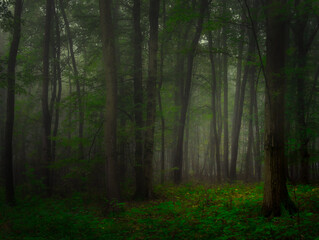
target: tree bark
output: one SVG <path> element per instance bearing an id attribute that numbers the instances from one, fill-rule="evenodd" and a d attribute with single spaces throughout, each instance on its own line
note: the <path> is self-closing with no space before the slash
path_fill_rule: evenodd
<path id="1" fill-rule="evenodd" d="M 133 13 L 133 18 L 134 34 L 133 38 L 134 60 L 133 66 L 134 70 L 133 76 L 134 86 L 134 100 L 135 134 L 135 169 L 136 183 L 135 198 L 145 198 L 145 178 L 143 170 L 143 107 L 143 97 L 142 74 L 142 35 L 140 23 L 141 8 L 141 4 L 140 0 L 134 0 Z"/>
<path id="2" fill-rule="evenodd" d="M 145 142 L 144 148 L 145 152 L 144 157 L 144 165 L 145 187 L 144 197 L 147 199 L 151 198 L 152 192 L 153 164 L 154 146 L 154 134 L 156 115 L 156 97 L 157 89 L 156 91 L 157 71 L 157 62 L 158 40 L 158 21 L 160 4 L 160 0 L 151 0 L 149 10 L 150 33 L 149 46 L 149 64 L 147 86 L 147 117 L 146 121 Z"/>
<path id="3" fill-rule="evenodd" d="M 112 0 L 99 0 L 100 12 L 100 20 L 102 35 L 102 40 L 104 63 L 106 90 L 106 100 L 105 111 L 104 132 L 105 152 L 106 160 L 106 177 L 107 197 L 111 200 L 120 200 L 120 193 L 118 177 L 117 148 L 117 82 L 116 55 L 114 40 L 114 32 L 112 18 L 112 12 L 111 8 L 112 4 Z"/>
<path id="4" fill-rule="evenodd" d="M 54 47 L 55 53 L 55 60 L 54 64 L 55 72 L 55 76 L 57 82 L 58 88 L 57 95 L 55 99 L 55 117 L 53 129 L 53 133 L 52 134 L 54 139 L 52 143 L 52 161 L 54 162 L 56 159 L 56 139 L 58 132 L 60 116 L 60 105 L 62 90 L 61 66 L 60 64 L 61 58 L 60 59 L 61 51 L 61 50 L 60 27 L 58 14 L 55 11 L 55 43 Z"/>
<path id="5" fill-rule="evenodd" d="M 224 161 L 224 178 L 227 179 L 229 178 L 229 141 L 228 120 L 228 57 L 226 53 L 224 53 L 223 56 L 223 75 L 224 95 L 224 114 L 223 118 L 224 122 L 224 157 L 223 155 Z M 224 26 L 222 35 L 223 47 L 224 52 L 228 51 L 227 50 L 227 40 L 226 29 Z M 224 4 L 224 9 L 226 9 L 226 0 Z"/>
<path id="6" fill-rule="evenodd" d="M 208 40 L 209 54 L 211 65 L 212 78 L 211 85 L 212 94 L 211 95 L 211 104 L 212 112 L 213 116 L 211 124 L 211 132 L 213 135 L 211 141 L 214 146 L 211 146 L 211 162 L 215 157 L 216 164 L 217 182 L 221 182 L 221 174 L 220 153 L 220 140 L 218 136 L 217 127 L 217 113 L 218 113 L 216 104 L 217 96 L 217 84 L 216 75 L 215 62 L 212 50 L 213 49 L 212 42 L 212 35 L 210 31 L 208 34 Z"/>
<path id="7" fill-rule="evenodd" d="M 248 182 L 252 181 L 253 177 L 253 146 L 254 138 L 253 127 L 254 107 L 255 84 L 256 71 L 256 67 L 253 66 L 251 69 L 249 79 L 250 94 L 249 109 L 248 131 L 248 139 L 246 156 L 245 161 L 245 181 Z"/>
<path id="8" fill-rule="evenodd" d="M 165 183 L 164 182 L 165 176 L 165 120 L 163 112 L 161 92 L 163 81 L 164 75 L 163 77 L 164 65 L 164 41 L 163 38 L 161 43 L 160 58 L 160 80 L 158 88 L 158 96 L 159 108 L 161 120 L 161 170 L 161 184 Z M 162 15 L 163 20 L 162 25 L 163 23 L 163 27 L 165 30 L 166 22 L 166 4 L 165 0 L 163 0 L 162 5 L 163 3 L 163 17 Z"/>
<path id="9" fill-rule="evenodd" d="M 284 131 L 285 111 L 285 75 L 284 71 L 285 63 L 286 39 L 286 25 L 284 17 L 278 9 L 283 9 L 285 6 L 285 0 L 267 0 L 268 7 L 266 12 L 267 20 L 266 34 L 267 38 L 266 43 L 267 54 L 266 73 L 266 90 L 265 113 L 265 171 L 264 196 L 262 210 L 265 217 L 273 216 L 276 217 L 281 215 L 282 205 L 291 213 L 297 210 L 289 196 L 286 184 L 286 167 L 287 163 L 285 159 L 284 149 L 285 137 Z"/>
<path id="10" fill-rule="evenodd" d="M 236 170 L 238 151 L 238 143 L 240 132 L 242 117 L 244 101 L 245 95 L 246 85 L 251 67 L 250 65 L 253 58 L 253 54 L 255 49 L 255 41 L 252 33 L 249 33 L 249 37 L 248 48 L 246 64 L 244 71 L 243 79 L 240 88 L 239 96 L 237 104 L 235 105 L 234 116 L 234 120 L 232 128 L 232 139 L 231 156 L 230 177 L 231 181 L 235 181 L 237 177 L 236 174 Z"/>
<path id="11" fill-rule="evenodd" d="M 43 139 L 42 154 L 43 162 L 45 165 L 45 182 L 47 189 L 47 194 L 50 196 L 52 193 L 52 174 L 50 169 L 50 165 L 52 161 L 51 150 L 51 142 L 50 138 L 51 134 L 51 117 L 49 107 L 49 101 L 48 97 L 50 77 L 49 68 L 49 56 L 51 33 L 51 25 L 53 13 L 54 0 L 47 0 L 46 3 L 45 31 L 44 36 L 44 40 L 43 63 L 43 71 L 42 94 L 42 107 L 43 135 Z"/>
<path id="12" fill-rule="evenodd" d="M 15 78 L 16 60 L 19 46 L 21 30 L 21 19 L 23 4 L 23 0 L 16 0 L 15 5 L 14 15 L 13 32 L 13 38 L 10 47 L 9 57 L 8 61 L 7 80 L 7 94 L 6 113 L 5 130 L 4 141 L 3 160 L 4 158 L 5 183 L 6 203 L 10 205 L 15 205 L 15 193 L 14 189 L 13 166 L 13 146 L 12 142 L 13 138 L 14 116 L 15 104 Z"/>
<path id="13" fill-rule="evenodd" d="M 199 39 L 202 31 L 202 27 L 205 13 L 208 7 L 208 0 L 201 0 L 200 11 L 195 34 L 190 47 L 187 58 L 187 72 L 184 91 L 183 92 L 183 99 L 181 107 L 180 114 L 177 137 L 178 137 L 177 142 L 177 146 L 174 159 L 174 180 L 175 184 L 179 184 L 182 180 L 183 158 L 183 147 L 184 131 L 187 111 L 189 102 L 190 94 L 191 84 L 193 69 L 193 63 Z"/>

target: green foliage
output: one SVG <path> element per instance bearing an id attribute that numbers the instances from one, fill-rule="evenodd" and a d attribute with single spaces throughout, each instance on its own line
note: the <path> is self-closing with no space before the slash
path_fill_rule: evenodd
<path id="1" fill-rule="evenodd" d="M 80 193 L 66 199 L 48 199 L 32 198 L 20 202 L 16 208 L 1 207 L 0 234 L 0 239 L 135 239 L 251 239 L 316 239 L 319 235 L 319 208 L 318 204 L 319 196 L 319 190 L 318 186 L 303 185 L 289 186 L 292 197 L 299 207 L 300 211 L 298 215 L 292 216 L 286 214 L 279 218 L 268 219 L 261 217 L 260 212 L 262 200 L 263 188 L 261 184 L 249 185 L 245 184 L 208 186 L 189 184 L 177 187 L 172 185 L 156 186 L 154 192 L 156 199 L 148 202 L 122 203 L 103 201 L 102 207 L 92 207 Z M 107 214 L 102 213 L 106 208 Z"/>

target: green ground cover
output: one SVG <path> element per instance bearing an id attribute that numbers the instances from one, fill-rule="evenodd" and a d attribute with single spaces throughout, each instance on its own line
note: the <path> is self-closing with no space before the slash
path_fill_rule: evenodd
<path id="1" fill-rule="evenodd" d="M 296 203 L 300 210 L 298 214 L 291 216 L 284 212 L 282 218 L 265 219 L 260 214 L 263 189 L 262 184 L 238 184 L 234 185 L 218 185 L 214 186 L 202 185 L 184 185 L 177 187 L 168 185 L 155 187 L 155 200 L 144 202 L 128 202 L 119 204 L 113 203 L 110 208 L 103 207 L 103 203 L 96 204 L 86 196 L 77 193 L 68 198 L 45 199 L 38 197 L 31 197 L 20 200 L 15 208 L 7 207 L 2 203 L 0 207 L 0 239 L 25 240 L 70 240 L 131 239 L 255 239 L 319 239 L 319 187 L 314 185 L 307 185 L 289 186 L 289 191 L 292 198 Z M 110 205 L 105 200 L 105 206 Z"/>

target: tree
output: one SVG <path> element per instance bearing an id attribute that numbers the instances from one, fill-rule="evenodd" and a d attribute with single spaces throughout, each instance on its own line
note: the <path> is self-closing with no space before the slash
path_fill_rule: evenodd
<path id="1" fill-rule="evenodd" d="M 52 193 L 52 176 L 50 168 L 50 165 L 52 161 L 51 150 L 51 142 L 50 138 L 51 132 L 51 119 L 49 107 L 49 96 L 48 98 L 49 88 L 50 77 L 49 64 L 50 42 L 51 36 L 51 25 L 53 13 L 54 0 L 47 0 L 46 3 L 45 31 L 44 36 L 43 61 L 43 70 L 42 93 L 42 114 L 43 130 L 42 134 L 43 139 L 42 144 L 43 144 L 42 149 L 42 155 L 43 161 L 45 165 L 45 174 L 46 178 L 45 181 L 47 189 L 47 194 L 50 196 Z"/>
<path id="2" fill-rule="evenodd" d="M 143 97 L 142 74 L 142 36 L 140 20 L 140 12 L 141 4 L 140 0 L 134 0 L 133 11 L 133 27 L 134 25 L 133 41 L 134 57 L 133 61 L 134 71 L 133 75 L 134 87 L 134 106 L 135 128 L 135 169 L 136 183 L 135 198 L 143 198 L 145 185 L 145 182 L 143 170 L 143 114 Z"/>
<path id="3" fill-rule="evenodd" d="M 174 175 L 174 181 L 177 185 L 182 181 L 183 158 L 183 146 L 184 132 L 186 117 L 190 96 L 191 85 L 193 69 L 193 63 L 198 43 L 199 39 L 201 35 L 204 18 L 205 12 L 208 7 L 208 0 L 201 0 L 199 16 L 194 37 L 191 43 L 189 51 L 187 55 L 187 73 L 186 77 L 185 86 L 182 93 L 182 102 L 179 119 L 178 123 L 179 123 L 178 127 L 177 140 L 177 146 L 174 158 L 174 168 L 175 166 Z"/>
<path id="4" fill-rule="evenodd" d="M 149 10 L 150 35 L 149 44 L 149 66 L 148 70 L 147 91 L 147 106 L 146 113 L 147 115 L 146 124 L 144 152 L 144 173 L 145 181 L 144 198 L 150 198 L 152 193 L 153 166 L 152 166 L 154 146 L 154 137 L 156 105 L 156 98 L 157 90 L 156 92 L 157 70 L 157 62 L 158 40 L 158 21 L 160 4 L 160 0 L 151 0 Z"/>
<path id="5" fill-rule="evenodd" d="M 285 0 L 268 0 L 267 5 L 266 46 L 266 77 L 265 124 L 265 168 L 264 172 L 265 176 L 263 205 L 262 209 L 264 216 L 280 216 L 282 207 L 286 208 L 291 213 L 297 210 L 289 196 L 286 184 L 286 173 L 287 163 L 285 159 L 284 149 L 285 139 L 284 129 L 285 111 L 285 102 L 284 98 L 285 92 L 285 75 L 284 71 L 285 65 L 285 57 L 287 33 L 286 21 L 283 14 L 285 6 Z"/>
<path id="6" fill-rule="evenodd" d="M 112 19 L 112 9 L 111 11 L 112 0 L 99 0 L 100 12 L 100 20 L 102 36 L 102 40 L 105 77 L 106 97 L 104 127 L 104 138 L 106 162 L 105 166 L 107 193 L 107 197 L 111 200 L 116 199 L 116 200 L 120 199 L 120 195 L 118 179 L 117 158 L 117 75 L 114 37 L 114 33 Z"/>
<path id="7" fill-rule="evenodd" d="M 8 85 L 7 94 L 6 117 L 5 128 L 4 147 L 3 154 L 4 163 L 5 177 L 6 202 L 10 205 L 15 205 L 15 193 L 14 189 L 13 168 L 13 148 L 12 144 L 13 134 L 14 121 L 15 101 L 15 78 L 16 60 L 19 46 L 21 30 L 21 19 L 23 4 L 23 0 L 16 0 L 15 5 L 14 15 L 13 32 L 13 36 L 10 48 L 8 64 L 7 77 L 7 81 Z"/>
<path id="8" fill-rule="evenodd" d="M 84 122 L 84 109 L 81 91 L 81 86 L 79 78 L 79 74 L 75 57 L 73 44 L 73 40 L 71 34 L 71 30 L 70 28 L 68 19 L 65 11 L 64 4 L 63 0 L 59 0 L 61 12 L 65 25 L 69 47 L 70 55 L 71 55 L 72 65 L 75 81 L 76 86 L 77 102 L 79 110 L 79 121 L 78 132 L 80 141 L 79 142 L 79 158 L 82 159 L 84 158 L 83 134 Z"/>

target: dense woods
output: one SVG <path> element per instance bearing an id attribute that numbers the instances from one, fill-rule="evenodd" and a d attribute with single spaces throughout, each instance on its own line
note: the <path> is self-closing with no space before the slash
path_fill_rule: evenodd
<path id="1" fill-rule="evenodd" d="M 120 0 L 41 0 L 1 0 L 0 5 L 0 135 L 1 197 L 3 209 L 15 209 L 33 195 L 44 201 L 57 198 L 67 199 L 80 193 L 100 208 L 104 216 L 123 211 L 121 204 L 142 202 L 152 205 L 154 200 L 176 194 L 174 202 L 192 192 L 204 194 L 198 199 L 205 199 L 205 206 L 219 205 L 219 200 L 209 200 L 213 195 L 224 194 L 225 210 L 231 212 L 234 206 L 242 209 L 230 195 L 240 198 L 249 191 L 260 198 L 254 207 L 259 210 L 256 216 L 275 217 L 298 214 L 298 231 L 304 205 L 300 204 L 301 196 L 306 196 L 309 206 L 318 200 L 319 162 L 319 64 L 319 0 L 268 0 L 264 1 L 242 0 Z M 319 206 L 312 208 L 310 222 L 317 222 Z M 184 208 L 196 205 L 181 201 Z M 6 222 L 0 222 L 0 232 L 4 230 Z M 174 239 L 174 234 L 162 239 Z M 241 182 L 250 187 L 246 191 Z M 134 235 L 134 239 L 145 239 Z M 310 188 L 313 195 L 307 195 Z M 182 189 L 189 192 L 181 194 Z"/>

